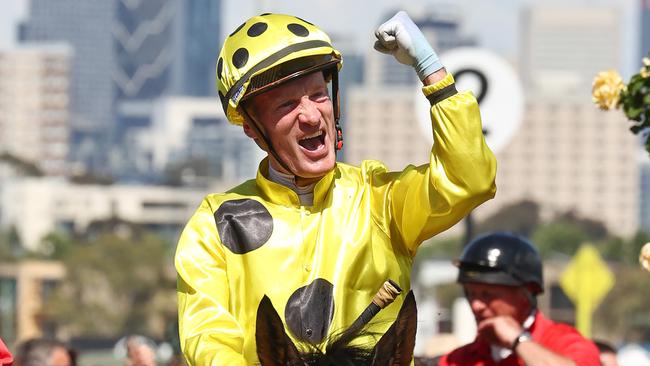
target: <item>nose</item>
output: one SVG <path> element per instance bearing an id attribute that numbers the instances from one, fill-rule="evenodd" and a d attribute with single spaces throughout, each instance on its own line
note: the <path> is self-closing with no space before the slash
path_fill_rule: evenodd
<path id="1" fill-rule="evenodd" d="M 468 299 L 470 307 L 474 313 L 478 312 L 482 310 L 486 307 L 486 303 L 480 299 L 476 298 L 470 298 Z"/>
<path id="2" fill-rule="evenodd" d="M 321 115 L 319 110 L 317 107 L 316 103 L 312 101 L 309 97 L 305 96 L 301 100 L 299 107 L 299 113 L 298 118 L 299 122 L 303 123 L 316 124 L 320 123 L 320 119 Z"/>

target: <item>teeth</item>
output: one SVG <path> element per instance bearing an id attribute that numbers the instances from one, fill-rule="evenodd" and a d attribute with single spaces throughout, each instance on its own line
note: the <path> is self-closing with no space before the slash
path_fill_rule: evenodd
<path id="1" fill-rule="evenodd" d="M 301 139 L 302 140 L 304 140 L 320 136 L 324 133 L 320 130 L 316 132 Z"/>

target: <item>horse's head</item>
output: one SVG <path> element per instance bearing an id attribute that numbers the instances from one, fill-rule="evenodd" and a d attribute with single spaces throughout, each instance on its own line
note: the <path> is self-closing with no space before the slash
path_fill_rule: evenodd
<path id="1" fill-rule="evenodd" d="M 324 351 L 313 345 L 306 345 L 311 351 L 302 353 L 291 339 L 286 332 L 282 321 L 272 304 L 269 298 L 265 296 L 258 307 L 256 337 L 258 357 L 262 366 L 295 366 L 318 365 L 359 366 L 363 365 L 386 366 L 409 365 L 412 359 L 415 342 L 417 319 L 417 311 L 413 292 L 407 294 L 396 320 L 379 340 L 373 348 L 365 348 L 348 344 L 357 336 L 357 332 L 345 332 L 339 337 L 331 339 Z"/>

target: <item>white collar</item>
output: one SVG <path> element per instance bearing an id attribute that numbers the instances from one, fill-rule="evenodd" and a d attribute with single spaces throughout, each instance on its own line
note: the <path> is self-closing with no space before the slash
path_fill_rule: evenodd
<path id="1" fill-rule="evenodd" d="M 277 171 L 273 167 L 269 161 L 269 179 L 274 182 L 283 185 L 287 187 L 296 193 L 299 197 L 301 204 L 305 206 L 313 206 L 314 188 L 317 183 L 313 183 L 306 186 L 300 187 L 295 184 L 295 176 L 292 174 L 288 174 Z"/>

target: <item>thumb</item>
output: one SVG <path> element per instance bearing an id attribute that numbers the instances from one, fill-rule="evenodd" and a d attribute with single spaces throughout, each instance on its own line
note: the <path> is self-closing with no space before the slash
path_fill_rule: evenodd
<path id="1" fill-rule="evenodd" d="M 388 48 L 378 40 L 374 42 L 374 49 L 382 53 L 387 54 L 391 54 L 392 52 L 392 50 Z"/>
<path id="2" fill-rule="evenodd" d="M 389 50 L 395 50 L 398 46 L 397 44 L 395 24 L 391 24 L 388 22 L 381 25 L 375 32 L 375 36 L 377 40 L 375 44 L 378 44 L 382 45 L 384 49 Z"/>

